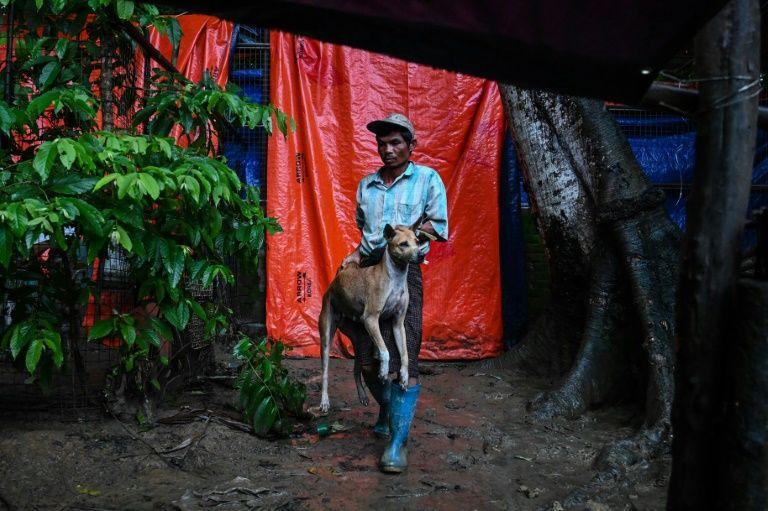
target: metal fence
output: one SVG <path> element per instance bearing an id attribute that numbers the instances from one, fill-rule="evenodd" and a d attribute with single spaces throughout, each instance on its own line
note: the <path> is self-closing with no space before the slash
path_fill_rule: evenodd
<path id="1" fill-rule="evenodd" d="M 249 27 L 240 25 L 236 31 L 232 54 L 229 81 L 240 88 L 242 94 L 257 103 L 268 103 L 270 96 L 270 55 L 269 30 Z M 226 287 L 225 301 L 234 313 L 233 320 L 236 328 L 255 335 L 265 335 L 265 309 L 266 271 L 264 251 L 260 253 L 257 275 L 251 275 L 240 271 L 236 260 L 230 261 L 236 276 L 234 285 Z M 266 186 L 267 134 L 263 127 L 255 129 L 229 129 L 222 135 L 222 152 L 227 159 L 229 166 L 236 170 L 243 183 L 261 188 L 261 207 L 266 208 L 265 192 Z"/>

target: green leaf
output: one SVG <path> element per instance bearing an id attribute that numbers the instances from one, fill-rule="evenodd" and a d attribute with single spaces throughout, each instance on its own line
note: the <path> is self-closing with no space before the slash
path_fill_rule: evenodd
<path id="1" fill-rule="evenodd" d="M 50 171 L 54 164 L 58 153 L 54 149 L 54 144 L 51 142 L 45 142 L 40 145 L 33 161 L 33 167 L 44 182 L 48 178 Z"/>
<path id="2" fill-rule="evenodd" d="M 165 322 L 158 318 L 150 318 L 150 323 L 153 329 L 158 332 L 165 342 L 170 342 L 173 338 L 173 334 L 170 328 Z"/>
<path id="3" fill-rule="evenodd" d="M 195 300 L 191 299 L 187 299 L 186 301 L 189 306 L 195 314 L 197 316 L 202 320 L 206 320 L 207 318 L 205 311 L 201 305 Z"/>
<path id="4" fill-rule="evenodd" d="M 91 328 L 88 335 L 88 340 L 94 340 L 99 339 L 105 337 L 113 332 L 114 328 L 114 324 L 112 319 L 103 319 L 95 322 Z"/>
<path id="5" fill-rule="evenodd" d="M 48 186 L 49 189 L 60 194 L 68 194 L 75 195 L 84 193 L 92 190 L 97 180 L 96 178 L 83 178 L 76 174 L 69 174 L 64 176 L 53 179 Z"/>
<path id="6" fill-rule="evenodd" d="M 177 315 L 179 322 L 179 329 L 182 330 L 186 327 L 189 321 L 190 317 L 190 309 L 185 302 L 179 302 L 176 311 L 177 311 Z"/>
<path id="7" fill-rule="evenodd" d="M 4 102 L 0 102 L 0 130 L 7 133 L 13 125 L 15 121 L 14 111 L 8 108 Z"/>
<path id="8" fill-rule="evenodd" d="M 72 142 L 67 139 L 61 139 L 56 142 L 59 157 L 61 162 L 66 169 L 70 169 L 76 158 L 76 152 Z"/>
<path id="9" fill-rule="evenodd" d="M 73 204 L 79 210 L 81 217 L 81 223 L 85 226 L 97 236 L 102 236 L 105 228 L 105 220 L 101 212 L 94 206 L 82 200 L 75 198 L 61 198 L 60 201 Z M 96 240 L 92 240 L 92 243 L 97 244 L 97 248 L 100 249 L 104 242 L 97 243 Z"/>
<path id="10" fill-rule="evenodd" d="M 134 10 L 134 2 L 126 0 L 117 0 L 116 5 L 117 11 L 119 18 L 126 20 L 130 18 L 133 14 Z"/>
<path id="11" fill-rule="evenodd" d="M 56 332 L 49 331 L 44 333 L 43 340 L 47 348 L 51 351 L 55 365 L 60 368 L 63 363 L 63 353 L 60 335 Z"/>
<path id="12" fill-rule="evenodd" d="M 57 56 L 60 60 L 63 59 L 69 46 L 69 41 L 66 39 L 59 39 L 55 46 L 55 51 Z"/>
<path id="13" fill-rule="evenodd" d="M 48 89 L 55 81 L 59 74 L 61 70 L 61 63 L 58 61 L 52 61 L 44 66 L 38 79 L 38 83 L 43 90 Z"/>
<path id="14" fill-rule="evenodd" d="M 15 327 L 11 335 L 10 344 L 11 355 L 15 359 L 26 345 L 29 341 L 28 332 L 29 334 L 29 326 L 22 324 L 22 325 Z"/>
<path id="15" fill-rule="evenodd" d="M 115 174 L 108 174 L 101 178 L 94 186 L 93 191 L 97 191 L 108 184 L 117 179 L 121 174 L 113 173 Z"/>
<path id="16" fill-rule="evenodd" d="M 126 323 L 120 323 L 120 331 L 123 338 L 128 346 L 132 346 L 136 340 L 137 333 L 135 327 Z"/>
<path id="17" fill-rule="evenodd" d="M 34 373 L 39 361 L 44 347 L 44 343 L 39 339 L 35 339 L 30 345 L 26 355 L 25 361 L 25 365 L 27 369 L 30 374 Z"/>
<path id="18" fill-rule="evenodd" d="M 150 175 L 146 173 L 139 173 L 139 178 L 142 184 L 149 195 L 154 199 L 158 199 L 160 192 L 159 184 L 155 178 Z"/>
<path id="19" fill-rule="evenodd" d="M 171 145 L 166 138 L 156 138 L 156 142 L 162 152 L 163 152 L 168 159 L 172 158 L 172 149 Z"/>
<path id="20" fill-rule="evenodd" d="M 8 269 L 9 267 L 11 257 L 13 250 L 13 238 L 11 233 L 4 227 L 0 225 L 0 263 L 4 268 Z"/>
<path id="21" fill-rule="evenodd" d="M 186 254 L 179 246 L 173 246 L 170 251 L 167 261 L 166 268 L 169 273 L 171 287 L 177 287 L 181 279 L 185 265 Z"/>
<path id="22" fill-rule="evenodd" d="M 62 90 L 59 89 L 53 90 L 41 94 L 28 103 L 26 110 L 31 118 L 35 119 L 47 109 L 52 103 L 60 98 L 62 94 Z"/>
<path id="23" fill-rule="evenodd" d="M 182 176 L 180 186 L 181 189 L 186 189 L 195 202 L 199 202 L 200 196 L 200 185 L 198 181 L 194 177 L 190 176 Z"/>
<path id="24" fill-rule="evenodd" d="M 273 374 L 273 365 L 269 360 L 265 359 L 262 362 L 262 368 L 261 366 L 264 381 L 268 383 L 271 379 Z"/>
<path id="25" fill-rule="evenodd" d="M 132 240 L 127 232 L 122 226 L 116 225 L 115 228 L 118 235 L 117 240 L 124 249 L 129 252 L 132 250 L 133 246 Z"/>
<path id="26" fill-rule="evenodd" d="M 157 331 L 151 328 L 148 328 L 143 332 L 151 344 L 158 348 L 162 347 L 162 340 L 159 335 Z"/>
<path id="27" fill-rule="evenodd" d="M 265 435 L 271 428 L 274 424 L 278 416 L 278 410 L 276 404 L 270 395 L 262 400 L 255 412 L 253 418 L 253 422 L 254 432 L 259 435 Z"/>
<path id="28" fill-rule="evenodd" d="M 182 31 L 180 25 L 178 21 L 175 17 L 168 17 L 167 30 L 167 34 L 171 43 L 173 48 L 177 48 L 180 42 L 182 35 Z"/>

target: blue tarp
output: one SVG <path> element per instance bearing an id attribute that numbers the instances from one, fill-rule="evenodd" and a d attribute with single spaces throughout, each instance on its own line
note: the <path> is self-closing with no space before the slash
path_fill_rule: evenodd
<path id="1" fill-rule="evenodd" d="M 695 164 L 695 126 L 683 117 L 675 116 L 644 117 L 640 118 L 630 115 L 616 115 L 616 119 L 625 131 L 630 144 L 639 162 L 653 183 L 664 186 L 667 196 L 666 206 L 671 218 L 683 229 L 685 228 L 685 210 L 689 188 L 692 181 Z M 768 133 L 760 130 L 756 146 L 755 166 L 752 183 L 758 185 L 768 184 Z M 768 206 L 768 193 L 753 191 L 750 197 L 747 214 L 761 207 Z M 744 241 L 744 249 L 755 245 L 755 233 L 746 231 Z"/>
<path id="2" fill-rule="evenodd" d="M 231 167 L 235 170 L 242 181 L 246 184 L 263 188 L 266 169 L 266 153 L 263 149 L 265 143 L 263 134 L 256 130 L 251 130 L 247 128 L 229 128 L 222 138 L 222 152 Z M 268 101 L 268 94 L 265 89 L 266 85 L 264 79 L 266 75 L 264 69 L 237 69 L 230 72 L 229 81 L 240 89 L 240 94 L 254 102 L 261 103 Z M 242 30 L 237 25 L 233 41 L 248 42 L 246 38 L 249 33 Z"/>

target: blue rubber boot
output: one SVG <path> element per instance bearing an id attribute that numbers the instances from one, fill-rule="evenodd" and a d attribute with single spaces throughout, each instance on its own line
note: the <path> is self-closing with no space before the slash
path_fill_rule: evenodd
<path id="1" fill-rule="evenodd" d="M 390 423 L 391 438 L 380 460 L 379 467 L 382 472 L 389 473 L 401 473 L 407 468 L 407 451 L 405 445 L 407 441 L 410 427 L 415 413 L 416 406 L 420 392 L 420 385 L 409 386 L 408 390 L 404 390 L 398 385 L 392 385 L 390 395 L 389 419 Z"/>
<path id="2" fill-rule="evenodd" d="M 388 439 L 390 436 L 390 431 L 388 414 L 390 398 L 390 390 L 392 386 L 390 379 L 385 383 L 381 382 L 377 375 L 373 374 L 369 378 L 364 371 L 363 375 L 366 385 L 379 405 L 379 412 L 377 421 L 373 427 L 374 435 L 379 438 Z"/>

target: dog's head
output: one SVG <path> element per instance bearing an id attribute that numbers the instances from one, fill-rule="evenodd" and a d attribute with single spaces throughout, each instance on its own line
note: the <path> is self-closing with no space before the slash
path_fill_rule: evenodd
<path id="1" fill-rule="evenodd" d="M 387 242 L 387 249 L 392 257 L 399 261 L 416 263 L 418 260 L 419 251 L 417 238 L 413 230 L 407 226 L 399 225 L 393 228 L 388 223 L 384 229 L 384 237 Z"/>

